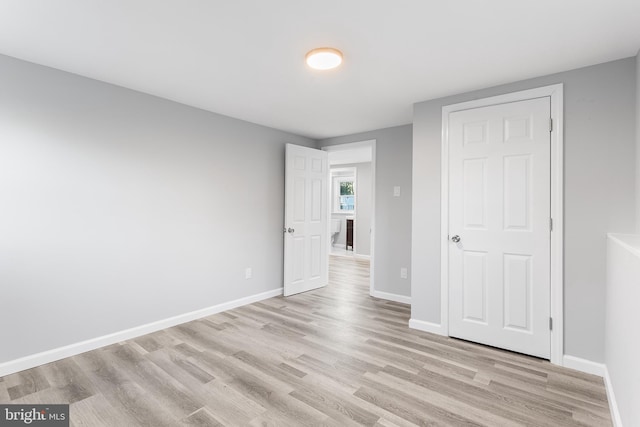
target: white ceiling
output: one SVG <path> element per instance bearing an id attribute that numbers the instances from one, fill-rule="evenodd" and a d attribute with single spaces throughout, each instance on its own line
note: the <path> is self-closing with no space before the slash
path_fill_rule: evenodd
<path id="1" fill-rule="evenodd" d="M 127 87 L 237 118 L 317 138 L 341 135 L 411 122 L 414 102 L 631 56 L 640 48 L 640 0 L 331 0 L 313 1 L 291 0 L 0 0 L 0 53 Z M 345 61 L 341 68 L 327 72 L 312 71 L 304 65 L 304 55 L 310 49 L 329 45 L 343 50 Z"/>

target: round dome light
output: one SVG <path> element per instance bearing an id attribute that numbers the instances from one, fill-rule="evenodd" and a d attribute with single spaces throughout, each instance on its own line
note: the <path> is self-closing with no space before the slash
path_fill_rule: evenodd
<path id="1" fill-rule="evenodd" d="M 321 48 L 314 49 L 307 53 L 305 58 L 307 65 L 314 69 L 321 70 L 326 70 L 336 68 L 342 63 L 343 57 L 342 52 L 336 49 L 327 47 Z"/>

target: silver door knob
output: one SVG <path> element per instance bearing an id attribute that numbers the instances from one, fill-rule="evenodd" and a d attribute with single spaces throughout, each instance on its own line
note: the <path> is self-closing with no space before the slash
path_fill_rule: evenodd
<path id="1" fill-rule="evenodd" d="M 289 229 L 287 230 L 290 234 L 291 233 L 295 232 L 295 229 L 291 228 L 287 228 Z"/>
<path id="2" fill-rule="evenodd" d="M 451 238 L 452 242 L 456 243 L 460 242 L 461 239 L 459 235 L 456 235 Z"/>

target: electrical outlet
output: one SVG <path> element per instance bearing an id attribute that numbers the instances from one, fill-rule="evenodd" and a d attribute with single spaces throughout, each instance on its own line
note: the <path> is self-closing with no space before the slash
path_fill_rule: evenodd
<path id="1" fill-rule="evenodd" d="M 394 197 L 400 197 L 401 193 L 401 190 L 400 186 L 394 186 L 393 193 Z"/>
<path id="2" fill-rule="evenodd" d="M 401 268 L 400 271 L 400 278 L 405 279 L 407 279 L 408 275 L 408 273 L 407 268 Z"/>
<path id="3" fill-rule="evenodd" d="M 249 267 L 245 269 L 245 279 L 251 279 L 252 277 L 252 268 Z"/>

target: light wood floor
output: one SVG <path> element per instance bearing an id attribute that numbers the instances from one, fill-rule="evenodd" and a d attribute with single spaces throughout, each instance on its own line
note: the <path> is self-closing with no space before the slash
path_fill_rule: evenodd
<path id="1" fill-rule="evenodd" d="M 367 425 L 390 426 L 422 425 L 553 426 L 611 426 L 603 379 L 555 366 L 545 361 L 409 329 L 407 325 L 410 313 L 409 306 L 368 297 L 368 263 L 350 258 L 332 257 L 329 287 L 288 298 L 274 298 L 16 374 L 0 378 L 0 403 L 71 403 L 72 426 L 134 426 L 225 425 L 236 426 Z"/>

